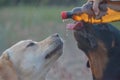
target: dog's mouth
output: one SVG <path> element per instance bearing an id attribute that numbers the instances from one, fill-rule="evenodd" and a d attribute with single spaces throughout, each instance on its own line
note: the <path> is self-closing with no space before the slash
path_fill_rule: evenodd
<path id="1" fill-rule="evenodd" d="M 67 24 L 66 28 L 70 30 L 80 30 L 84 28 L 83 21 L 78 21 L 80 22 L 75 22 Z"/>
<path id="2" fill-rule="evenodd" d="M 57 54 L 56 53 L 56 52 L 62 49 L 63 45 L 59 44 L 61 45 L 58 45 L 55 49 L 50 51 L 45 57 L 45 59 L 48 59 Z M 62 53 L 59 53 L 60 56 Z"/>

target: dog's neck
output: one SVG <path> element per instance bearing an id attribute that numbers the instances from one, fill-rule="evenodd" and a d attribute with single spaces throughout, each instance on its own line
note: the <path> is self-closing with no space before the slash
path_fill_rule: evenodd
<path id="1" fill-rule="evenodd" d="M 107 51 L 103 43 L 99 41 L 98 44 L 98 48 L 94 51 L 89 51 L 87 56 L 88 56 L 91 68 L 92 72 L 94 76 L 97 80 L 102 80 L 104 70 L 106 67 L 107 62 L 108 64 L 108 58 Z"/>
<path id="2" fill-rule="evenodd" d="M 16 69 L 16 72 L 18 76 L 18 80 L 45 80 L 45 78 L 47 74 L 48 73 L 42 74 L 34 74 L 34 72 L 32 73 L 31 71 L 30 74 L 25 74 L 25 72 L 22 72 L 18 69 Z"/>
<path id="3" fill-rule="evenodd" d="M 37 76 L 33 78 L 31 74 L 30 76 L 28 75 L 24 75 L 24 73 L 23 73 L 18 69 L 14 66 L 13 65 L 13 64 L 10 59 L 9 57 L 11 57 L 6 53 L 4 53 L 0 58 L 0 80 L 45 80 L 45 76 L 47 75 L 47 72 L 42 74 L 37 74 Z M 31 73 L 32 75 L 32 72 Z M 43 76 L 40 76 L 41 75 Z"/>
<path id="4" fill-rule="evenodd" d="M 34 79 L 30 79 L 26 77 L 22 78 L 23 77 L 19 77 L 18 80 L 36 80 L 36 77 Z M 38 80 L 45 80 L 45 77 L 40 77 L 42 78 L 37 79 Z"/>
<path id="5" fill-rule="evenodd" d="M 37 74 L 37 76 L 35 77 L 32 75 L 26 76 L 28 75 L 23 75 L 23 74 L 16 70 L 16 75 L 17 73 L 18 80 L 45 80 L 45 79 L 47 72 L 45 75 L 41 76 L 40 75 L 42 74 Z"/>

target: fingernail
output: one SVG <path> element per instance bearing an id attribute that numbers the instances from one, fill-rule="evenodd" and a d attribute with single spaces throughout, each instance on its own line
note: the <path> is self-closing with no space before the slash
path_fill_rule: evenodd
<path id="1" fill-rule="evenodd" d="M 98 11 L 94 11 L 96 16 L 100 13 Z"/>
<path id="2" fill-rule="evenodd" d="M 99 9 L 95 7 L 94 9 L 93 7 L 94 12 L 96 16 L 99 15 Z"/>

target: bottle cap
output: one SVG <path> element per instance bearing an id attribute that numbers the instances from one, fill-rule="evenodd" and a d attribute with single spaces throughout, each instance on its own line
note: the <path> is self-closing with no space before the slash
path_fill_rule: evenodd
<path id="1" fill-rule="evenodd" d="M 62 11 L 61 14 L 62 19 L 67 19 L 67 12 L 66 11 Z"/>

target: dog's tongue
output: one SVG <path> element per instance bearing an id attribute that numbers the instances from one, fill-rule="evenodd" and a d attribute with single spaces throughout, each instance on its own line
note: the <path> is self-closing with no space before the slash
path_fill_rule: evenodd
<path id="1" fill-rule="evenodd" d="M 70 23 L 68 24 L 67 24 L 66 28 L 70 30 L 74 30 L 75 24 L 74 23 Z"/>
<path id="2" fill-rule="evenodd" d="M 77 22 L 75 23 L 71 23 L 67 24 L 66 28 L 70 30 L 72 30 L 81 29 L 83 26 L 82 22 Z"/>

